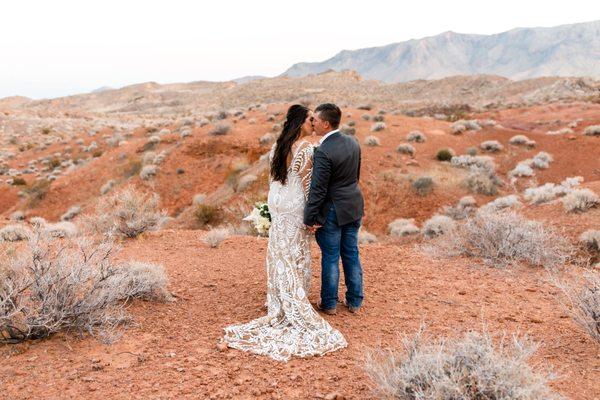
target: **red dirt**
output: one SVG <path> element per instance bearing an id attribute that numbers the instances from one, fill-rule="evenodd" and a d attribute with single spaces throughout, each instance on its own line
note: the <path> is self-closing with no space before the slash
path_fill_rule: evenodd
<path id="1" fill-rule="evenodd" d="M 319 358 L 293 359 L 286 364 L 232 349 L 221 352 L 216 347 L 225 325 L 261 316 L 265 295 L 264 257 L 266 238 L 238 237 L 229 238 L 216 250 L 201 244 L 203 231 L 167 230 L 145 235 L 136 241 L 127 241 L 120 257 L 162 263 L 170 276 L 170 288 L 178 297 L 177 302 L 165 304 L 136 302 L 130 310 L 137 325 L 125 330 L 122 338 L 113 345 L 104 345 L 92 338 L 78 339 L 65 333 L 45 340 L 0 348 L 4 357 L 0 377 L 6 398 L 239 398 L 292 399 L 318 398 L 336 391 L 349 399 L 372 398 L 370 383 L 362 369 L 362 355 L 365 347 L 397 343 L 398 335 L 414 333 L 422 322 L 427 323 L 431 334 L 453 336 L 471 328 L 480 329 L 484 320 L 491 332 L 527 333 L 542 344 L 534 361 L 559 373 L 561 377 L 551 385 L 554 389 L 572 399 L 597 399 L 600 392 L 600 348 L 562 311 L 558 290 L 547 282 L 547 275 L 542 269 L 518 268 L 510 271 L 476 266 L 474 261 L 463 259 L 435 262 L 416 253 L 410 245 L 366 245 L 361 250 L 365 273 L 366 301 L 359 314 L 353 315 L 342 308 L 337 316 L 325 316 L 348 340 L 349 348 Z M 314 245 L 312 302 L 318 298 L 318 251 Z"/>

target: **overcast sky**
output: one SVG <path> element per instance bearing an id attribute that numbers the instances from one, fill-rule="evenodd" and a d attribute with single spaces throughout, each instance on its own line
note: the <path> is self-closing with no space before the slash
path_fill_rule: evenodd
<path id="1" fill-rule="evenodd" d="M 204 80 L 227 80 L 247 75 L 276 76 L 296 62 L 325 60 L 341 50 L 376 46 L 433 35 L 449 30 L 462 33 L 492 34 L 518 27 L 552 26 L 600 19 L 600 2 L 575 0 L 565 1 L 548 0 L 544 2 L 520 0 L 484 1 L 436 1 L 420 0 L 408 2 L 371 0 L 355 1 L 320 0 L 290 1 L 232 1 L 228 0 L 194 1 L 171 0 L 167 1 L 104 0 L 95 2 L 58 0 L 46 1 L 19 0 L 2 2 L 0 32 L 0 97 L 20 95 L 36 98 L 54 97 L 90 91 L 103 86 L 118 87 L 146 81 L 165 83 Z"/>

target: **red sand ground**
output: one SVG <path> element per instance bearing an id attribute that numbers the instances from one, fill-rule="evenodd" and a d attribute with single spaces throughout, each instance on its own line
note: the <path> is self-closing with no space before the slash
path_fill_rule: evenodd
<path id="1" fill-rule="evenodd" d="M 256 318 L 264 313 L 265 285 L 264 256 L 266 240 L 262 238 L 232 237 L 215 250 L 201 244 L 202 231 L 169 230 L 145 235 L 137 241 L 128 241 L 120 257 L 163 263 L 171 279 L 170 289 L 178 296 L 177 302 L 165 304 L 136 302 L 130 310 L 137 325 L 125 330 L 122 338 L 113 345 L 104 345 L 92 338 L 78 339 L 64 333 L 51 339 L 0 348 L 3 358 L 0 376 L 5 398 L 33 399 L 38 398 L 149 398 L 158 399 L 187 398 L 294 399 L 317 398 L 337 392 L 349 399 L 372 399 L 370 383 L 363 370 L 362 356 L 364 348 L 384 344 L 396 344 L 398 335 L 414 333 L 422 322 L 428 323 L 430 334 L 453 336 L 471 328 L 480 329 L 484 320 L 491 332 L 527 333 L 542 344 L 534 360 L 536 364 L 551 368 L 561 376 L 552 387 L 571 399 L 596 399 L 600 393 L 600 347 L 577 326 L 560 307 L 560 292 L 547 282 L 547 276 L 543 269 L 522 268 L 503 270 L 477 266 L 475 261 L 463 259 L 435 262 L 416 253 L 411 245 L 366 245 L 361 250 L 365 273 L 366 301 L 359 314 L 353 315 L 342 307 L 337 315 L 326 318 L 345 335 L 350 345 L 347 349 L 318 358 L 296 359 L 283 363 L 231 349 L 221 352 L 216 346 L 226 325 Z M 318 298 L 318 251 L 314 245 L 312 301 Z"/>

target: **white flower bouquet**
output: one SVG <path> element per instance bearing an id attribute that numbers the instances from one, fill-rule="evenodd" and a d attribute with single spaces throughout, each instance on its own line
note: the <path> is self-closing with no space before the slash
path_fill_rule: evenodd
<path id="1" fill-rule="evenodd" d="M 255 228 L 259 235 L 267 237 L 271 222 L 271 217 L 267 203 L 256 203 L 251 213 L 242 220 L 252 222 Z"/>

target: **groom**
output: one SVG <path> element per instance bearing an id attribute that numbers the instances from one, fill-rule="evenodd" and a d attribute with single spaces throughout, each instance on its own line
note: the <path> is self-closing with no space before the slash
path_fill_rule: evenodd
<path id="1" fill-rule="evenodd" d="M 304 214 L 304 223 L 315 233 L 317 242 L 322 252 L 321 297 L 318 308 L 326 314 L 335 314 L 338 298 L 339 272 L 339 260 L 341 255 L 346 288 L 345 304 L 351 312 L 358 312 L 363 300 L 363 277 L 358 248 L 358 233 L 364 212 L 364 200 L 358 185 L 360 173 L 361 157 L 360 146 L 354 138 L 342 133 L 338 129 L 341 118 L 341 110 L 334 104 L 326 103 L 320 105 L 315 109 L 313 123 L 315 133 L 322 137 L 319 145 L 314 151 L 312 176 L 309 195 Z"/>

